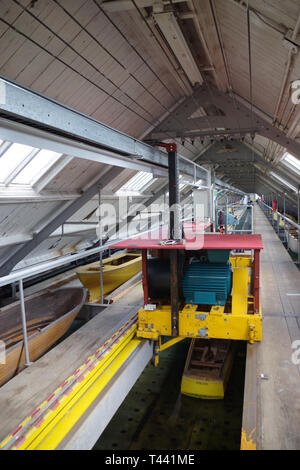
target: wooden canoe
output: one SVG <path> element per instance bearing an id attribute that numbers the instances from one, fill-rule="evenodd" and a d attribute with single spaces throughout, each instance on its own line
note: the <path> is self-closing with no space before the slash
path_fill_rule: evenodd
<path id="1" fill-rule="evenodd" d="M 108 294 L 124 283 L 138 273 L 142 267 L 142 262 L 140 254 L 123 253 L 103 260 L 103 294 L 104 296 Z M 98 302 L 101 296 L 100 283 L 100 264 L 98 261 L 82 267 L 76 271 L 77 274 L 81 282 L 89 291 L 89 302 Z"/>
<path id="2" fill-rule="evenodd" d="M 85 301 L 87 293 L 86 289 L 80 288 L 60 288 L 62 289 L 49 290 L 26 297 L 25 302 L 29 354 L 31 362 L 35 361 L 53 345 L 69 328 L 82 307 Z M 0 364 L 0 386 L 9 380 L 18 373 L 25 367 L 25 355 L 24 351 L 20 302 L 18 301 L 0 309 L 0 340 L 4 341 L 6 350 L 6 364 Z"/>
<path id="3" fill-rule="evenodd" d="M 213 339 L 212 340 L 200 339 L 192 339 L 189 350 L 181 383 L 181 393 L 191 397 L 205 399 L 223 399 L 227 384 L 229 379 L 234 357 L 235 349 L 235 345 L 234 341 Z"/>

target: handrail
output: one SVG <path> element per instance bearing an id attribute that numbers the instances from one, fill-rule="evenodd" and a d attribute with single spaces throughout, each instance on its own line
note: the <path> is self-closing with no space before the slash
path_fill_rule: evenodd
<path id="1" fill-rule="evenodd" d="M 295 222 L 286 216 L 280 213 L 278 210 L 274 211 L 272 207 L 266 204 L 265 202 L 261 201 L 259 202 L 264 205 L 268 208 L 272 210 L 273 213 L 275 213 L 285 220 L 290 224 L 294 226 L 296 229 L 300 230 L 300 225 Z"/>
<path id="2" fill-rule="evenodd" d="M 100 246 L 73 254 L 62 256 L 57 259 L 51 260 L 37 264 L 13 271 L 9 274 L 0 278 L 0 287 L 13 283 L 17 281 L 23 280 L 33 276 L 53 269 L 94 254 L 100 253 L 108 249 L 117 242 L 127 240 L 126 239 L 115 239 L 108 243 L 104 245 Z M 139 236 L 145 233 L 148 233 L 149 229 L 134 235 L 131 237 Z M 163 226 L 163 223 L 155 225 L 154 229 Z"/>

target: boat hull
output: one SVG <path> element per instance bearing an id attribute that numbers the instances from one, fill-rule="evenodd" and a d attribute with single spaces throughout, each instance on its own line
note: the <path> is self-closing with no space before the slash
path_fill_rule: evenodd
<path id="1" fill-rule="evenodd" d="M 235 346 L 232 341 L 223 340 L 211 340 L 215 343 L 220 343 L 222 341 L 226 344 L 221 364 L 211 363 L 211 367 L 209 367 L 210 363 L 201 366 L 197 369 L 192 369 L 191 366 L 193 359 L 195 346 L 201 342 L 209 340 L 200 340 L 194 339 L 191 343 L 181 383 L 181 393 L 190 397 L 209 400 L 218 400 L 223 399 L 225 393 L 231 370 L 234 356 Z"/>
<path id="2" fill-rule="evenodd" d="M 58 318 L 52 315 L 47 315 L 47 301 L 50 293 L 41 296 L 41 304 L 40 308 L 46 310 L 46 314 L 35 322 L 32 318 L 28 320 L 28 345 L 30 361 L 33 362 L 43 355 L 49 348 L 65 334 L 81 309 L 85 301 L 87 293 L 85 289 L 79 288 L 68 288 L 50 292 L 53 294 L 58 291 L 66 295 L 77 293 L 76 298 L 69 309 L 68 305 L 65 306 L 67 310 L 64 314 L 61 310 Z M 0 387 L 25 368 L 25 353 L 23 339 L 6 348 L 5 364 L 0 364 Z M 30 317 L 30 301 L 34 299 L 36 301 L 38 296 L 34 295 L 26 298 L 25 303 L 26 310 Z M 19 302 L 17 302 L 0 310 L 0 323 L 2 310 L 6 311 L 10 308 L 16 313 L 16 306 L 19 306 Z M 37 325 L 43 324 L 43 320 L 47 325 L 41 328 Z M 14 338 L 18 338 L 20 327 L 18 331 Z M 19 316 L 21 320 L 21 313 L 19 310 Z M 7 338 L 8 343 L 11 340 Z M 21 338 L 24 337 L 20 333 Z M 53 298 L 50 300 L 53 302 Z"/>
<path id="3" fill-rule="evenodd" d="M 225 393 L 223 380 L 214 381 L 204 378 L 202 380 L 188 376 L 183 375 L 182 379 L 181 388 L 181 393 L 184 395 L 189 396 L 193 398 L 206 399 L 223 399 Z"/>
<path id="4" fill-rule="evenodd" d="M 141 271 L 142 263 L 140 255 L 123 254 L 103 260 L 103 295 L 104 297 Z M 98 302 L 101 296 L 100 281 L 100 271 L 99 262 L 96 262 L 77 270 L 77 274 L 81 282 L 89 291 L 89 302 Z M 119 262 L 123 259 L 128 259 L 128 261 L 121 264 L 113 265 L 110 263 L 115 262 Z"/>

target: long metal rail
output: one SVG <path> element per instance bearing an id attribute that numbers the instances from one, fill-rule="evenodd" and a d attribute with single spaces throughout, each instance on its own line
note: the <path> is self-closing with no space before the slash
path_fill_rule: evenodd
<path id="1" fill-rule="evenodd" d="M 168 163 L 168 158 L 166 153 L 144 142 L 119 131 L 92 118 L 79 112 L 5 77 L 0 75 L 0 137 L 4 140 L 9 140 L 47 149 L 106 164 L 139 170 L 155 172 L 160 176 L 165 176 Z M 197 179 L 206 178 L 210 171 L 195 162 L 179 155 L 180 160 L 179 165 L 180 172 Z M 221 187 L 226 188 L 238 194 L 244 194 L 240 190 L 216 178 L 215 182 Z"/>
<path id="2" fill-rule="evenodd" d="M 115 129 L 43 95 L 0 75 L 0 115 L 2 119 L 0 133 L 11 135 L 15 124 L 16 136 L 19 128 L 21 129 L 22 124 L 30 127 L 30 136 L 31 142 L 37 140 L 36 144 L 39 148 L 39 139 L 46 138 L 54 143 L 57 148 L 64 145 L 74 145 L 71 154 L 80 158 L 86 158 L 112 165 L 127 167 L 135 164 L 135 169 L 140 169 L 144 166 L 146 172 L 149 165 L 159 170 L 161 166 L 168 167 L 167 154 L 154 147 Z M 180 162 L 180 171 L 191 176 L 196 172 L 197 178 L 203 178 L 209 171 L 196 164 L 191 160 L 185 159 Z M 96 154 L 86 156 L 79 148 L 84 144 L 90 146 L 90 151 Z M 44 146 L 50 143 L 44 142 Z M 135 160 L 138 155 L 139 161 Z"/>
<path id="3" fill-rule="evenodd" d="M 151 342 L 136 338 L 137 316 L 135 316 L 126 323 L 92 355 L 45 400 L 6 437 L 0 444 L 0 449 L 7 450 L 17 450 L 90 449 L 95 443 L 137 379 L 147 365 L 153 354 L 153 346 Z"/>

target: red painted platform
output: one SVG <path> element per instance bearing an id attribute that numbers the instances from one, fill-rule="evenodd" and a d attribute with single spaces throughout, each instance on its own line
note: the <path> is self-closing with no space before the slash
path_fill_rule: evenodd
<path id="1" fill-rule="evenodd" d="M 227 234 L 229 235 L 204 232 L 204 228 L 193 223 L 184 223 L 184 243 L 178 243 L 170 245 L 166 245 L 160 242 L 167 241 L 168 229 L 157 230 L 120 242 L 117 243 L 111 246 L 111 248 L 118 249 L 126 249 L 130 250 L 137 249 L 180 249 L 189 250 L 212 249 L 216 249 L 229 250 L 233 249 L 242 250 L 251 250 L 249 249 L 259 250 L 263 249 L 263 243 L 260 235 L 247 235 Z"/>

